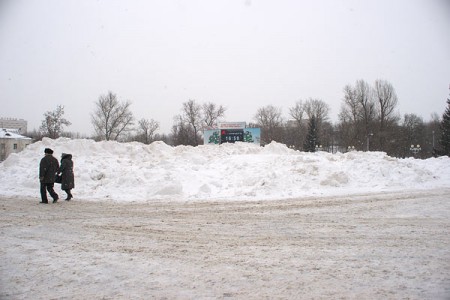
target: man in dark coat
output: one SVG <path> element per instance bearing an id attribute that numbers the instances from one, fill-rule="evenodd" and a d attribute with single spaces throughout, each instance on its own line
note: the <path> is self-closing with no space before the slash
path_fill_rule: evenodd
<path id="1" fill-rule="evenodd" d="M 68 201 L 73 198 L 73 196 L 71 193 L 71 189 L 75 188 L 74 181 L 74 177 L 73 166 L 72 155 L 70 154 L 63 153 L 61 157 L 61 165 L 59 169 L 59 173 L 60 172 L 62 176 L 61 189 L 65 191 L 67 195 L 67 197 L 68 198 L 64 199 Z"/>
<path id="2" fill-rule="evenodd" d="M 45 148 L 44 152 L 45 156 L 41 159 L 40 163 L 39 174 L 40 183 L 41 203 L 48 204 L 47 191 L 48 191 L 50 195 L 53 199 L 53 203 L 56 203 L 59 198 L 58 194 L 54 190 L 55 176 L 59 168 L 59 163 L 57 159 L 53 155 L 53 150 L 49 148 Z"/>

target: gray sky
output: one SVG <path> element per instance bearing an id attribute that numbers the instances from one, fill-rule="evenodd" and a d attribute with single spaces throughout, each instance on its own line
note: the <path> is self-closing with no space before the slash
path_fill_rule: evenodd
<path id="1" fill-rule="evenodd" d="M 416 113 L 428 121 L 432 113 L 442 114 L 446 107 L 450 81 L 450 0 L 334 0 L 312 1 L 290 0 L 164 0 L 157 1 L 115 0 L 0 0 L 0 116 L 27 119 L 29 131 L 40 127 L 44 112 L 55 110 L 57 105 L 65 105 L 65 118 L 73 123 L 67 130 L 87 134 L 93 133 L 90 116 L 100 95 L 113 91 L 121 101 L 130 100 L 135 118 L 155 119 L 162 126 L 158 133 L 169 133 L 175 115 L 180 113 L 182 103 L 194 98 L 198 103 L 211 102 L 226 106 L 226 120 L 251 122 L 258 108 L 271 104 L 282 108 L 284 118 L 288 118 L 288 111 L 299 99 L 318 98 L 331 105 L 331 121 L 336 121 L 342 101 L 344 86 L 362 79 L 371 84 L 377 79 L 384 79 L 393 84 L 399 98 L 398 113 Z"/>

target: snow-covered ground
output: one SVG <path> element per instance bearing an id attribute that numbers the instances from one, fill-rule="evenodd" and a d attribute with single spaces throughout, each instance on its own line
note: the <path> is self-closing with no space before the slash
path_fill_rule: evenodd
<path id="1" fill-rule="evenodd" d="M 444 157 L 424 160 L 392 158 L 381 152 L 355 152 L 332 154 L 324 152 L 307 153 L 292 150 L 282 144 L 272 143 L 264 147 L 242 143 L 190 147 L 184 146 L 172 147 L 160 142 L 145 145 L 138 143 L 96 142 L 92 140 L 44 139 L 27 147 L 22 153 L 12 155 L 0 165 L 0 196 L 16 196 L 35 197 L 39 192 L 38 167 L 45 148 L 50 146 L 55 152 L 54 154 L 59 160 L 61 153 L 72 153 L 74 162 L 76 179 L 76 187 L 73 192 L 75 199 L 92 200 L 110 199 L 117 201 L 194 200 L 253 200 L 284 199 L 311 196 L 343 195 L 403 190 L 411 190 L 450 187 L 450 158 Z"/>
<path id="2" fill-rule="evenodd" d="M 275 143 L 262 147 L 245 144 L 191 147 L 170 147 L 159 142 L 147 146 L 136 143 L 94 142 L 89 140 L 45 139 L 10 157 L 0 165 L 0 299 L 450 299 L 450 159 L 446 157 L 425 160 L 397 159 L 375 152 L 353 152 L 345 154 L 305 153 L 294 151 Z M 76 182 L 73 200 L 46 205 L 39 204 L 38 166 L 45 147 L 54 148 L 56 157 L 65 152 L 74 155 Z"/>
<path id="3" fill-rule="evenodd" d="M 450 299 L 450 189 L 435 189 L 426 191 L 378 193 L 348 196 L 309 197 L 299 199 L 254 201 L 150 202 L 72 201 L 46 205 L 38 204 L 35 199 L 19 197 L 1 198 L 0 230 L 1 234 L 0 263 L 0 299 L 267 299 Z"/>

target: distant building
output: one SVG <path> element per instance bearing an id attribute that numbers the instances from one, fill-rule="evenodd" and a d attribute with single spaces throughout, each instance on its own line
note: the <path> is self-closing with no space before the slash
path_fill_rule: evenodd
<path id="1" fill-rule="evenodd" d="M 31 138 L 20 135 L 18 129 L 12 129 L 0 128 L 0 161 L 4 160 L 12 153 L 17 153 L 25 149 L 25 147 L 32 143 L 32 139 Z"/>
<path id="2" fill-rule="evenodd" d="M 5 118 L 1 117 L 0 120 L 0 128 L 17 129 L 19 134 L 23 134 L 27 133 L 27 121 L 22 119 L 10 118 Z"/>

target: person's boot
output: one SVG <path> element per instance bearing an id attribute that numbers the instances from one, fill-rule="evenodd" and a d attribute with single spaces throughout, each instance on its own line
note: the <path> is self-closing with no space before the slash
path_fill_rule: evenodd
<path id="1" fill-rule="evenodd" d="M 48 204 L 48 200 L 41 200 L 43 201 L 39 202 L 41 204 Z"/>
<path id="2" fill-rule="evenodd" d="M 55 197 L 57 198 L 54 198 L 53 203 L 56 203 L 58 201 L 59 197 Z"/>

